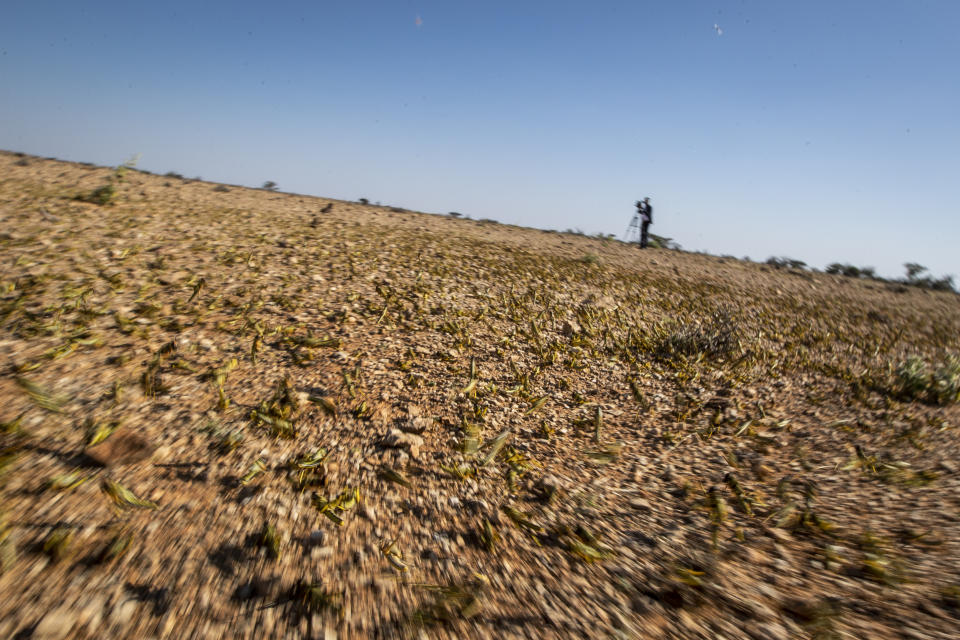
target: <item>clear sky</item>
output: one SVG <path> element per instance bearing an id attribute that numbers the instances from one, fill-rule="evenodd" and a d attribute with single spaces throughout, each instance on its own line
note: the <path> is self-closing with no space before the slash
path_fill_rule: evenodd
<path id="1" fill-rule="evenodd" d="M 435 0 L 270 2 L 225 1 L 103 2 L 4 0 L 0 13 L 0 148 L 114 166 L 138 153 L 143 169 L 255 186 L 272 179 L 284 190 L 352 200 L 360 198 L 431 212 L 450 212 L 537 227 L 623 234 L 638 198 L 649 195 L 655 208 L 653 232 L 675 238 L 684 248 L 758 259 L 781 254 L 818 266 L 840 260 L 899 277 L 904 261 L 925 263 L 935 275 L 960 273 L 960 0 L 677 0 L 604 2 Z"/>

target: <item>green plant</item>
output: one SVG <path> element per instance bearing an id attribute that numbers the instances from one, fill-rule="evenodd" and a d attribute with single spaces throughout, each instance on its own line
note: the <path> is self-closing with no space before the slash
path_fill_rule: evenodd
<path id="1" fill-rule="evenodd" d="M 941 367 L 937 368 L 933 374 L 932 383 L 932 392 L 934 396 L 939 404 L 947 404 L 956 402 L 960 402 L 960 358 L 954 357 L 950 357 Z"/>
<path id="2" fill-rule="evenodd" d="M 943 405 L 960 401 L 960 359 L 952 355 L 940 366 L 932 370 L 926 361 L 918 356 L 911 356 L 896 368 L 894 388 L 897 395 L 908 400 L 916 400 Z"/>
<path id="3" fill-rule="evenodd" d="M 591 265 L 599 262 L 599 257 L 595 254 L 591 253 L 587 253 L 582 256 L 579 261 L 585 264 Z"/>
<path id="4" fill-rule="evenodd" d="M 658 359 L 671 360 L 680 356 L 688 357 L 701 355 L 714 358 L 731 356 L 740 350 L 740 331 L 735 320 L 730 313 L 724 310 L 719 310 L 714 312 L 703 321 L 698 321 L 682 324 L 672 324 L 656 327 L 652 347 L 653 353 Z"/>
<path id="5" fill-rule="evenodd" d="M 681 250 L 681 245 L 672 239 L 654 234 L 650 233 L 649 236 L 649 246 L 655 248 L 659 248 L 671 250 Z"/>

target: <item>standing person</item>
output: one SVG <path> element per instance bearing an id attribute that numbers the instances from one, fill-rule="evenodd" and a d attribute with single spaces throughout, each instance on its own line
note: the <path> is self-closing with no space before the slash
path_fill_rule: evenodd
<path id="1" fill-rule="evenodd" d="M 641 227 L 640 248 L 647 248 L 648 244 L 648 229 L 652 222 L 652 207 L 649 202 L 650 198 L 646 196 L 642 202 L 637 202 L 637 209 L 641 219 Z"/>

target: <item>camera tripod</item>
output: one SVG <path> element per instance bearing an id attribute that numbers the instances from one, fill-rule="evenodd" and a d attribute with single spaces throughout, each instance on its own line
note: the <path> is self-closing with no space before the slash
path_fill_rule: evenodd
<path id="1" fill-rule="evenodd" d="M 642 218 L 640 213 L 635 213 L 630 222 L 624 235 L 624 242 L 633 243 L 639 244 L 641 242 L 642 228 Z"/>

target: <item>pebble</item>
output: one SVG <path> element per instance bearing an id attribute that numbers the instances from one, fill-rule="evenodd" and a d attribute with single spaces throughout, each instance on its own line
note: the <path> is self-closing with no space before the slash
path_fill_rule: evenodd
<path id="1" fill-rule="evenodd" d="M 77 614 L 73 612 L 66 607 L 62 607 L 48 612 L 37 625 L 30 637 L 37 640 L 58 640 L 67 636 L 73 627 L 77 619 Z"/>
<path id="2" fill-rule="evenodd" d="M 114 608 L 111 614 L 111 621 L 115 624 L 121 627 L 126 627 L 133 618 L 138 606 L 136 600 L 126 600 Z"/>

